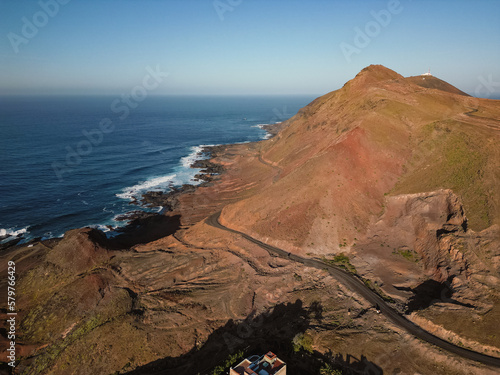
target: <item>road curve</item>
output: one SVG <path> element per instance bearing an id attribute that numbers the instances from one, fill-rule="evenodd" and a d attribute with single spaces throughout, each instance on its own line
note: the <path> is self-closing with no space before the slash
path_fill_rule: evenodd
<path id="1" fill-rule="evenodd" d="M 270 254 L 304 264 L 305 266 L 326 270 L 344 285 L 364 298 L 373 305 L 378 305 L 382 313 L 392 322 L 414 336 L 449 352 L 468 359 L 476 361 L 489 366 L 500 367 L 500 358 L 490 356 L 477 352 L 455 345 L 432 334 L 424 330 L 410 321 L 386 303 L 381 297 L 366 286 L 359 280 L 351 274 L 337 267 L 329 265 L 317 260 L 304 258 L 287 252 L 278 248 L 264 243 L 242 232 L 226 227 L 219 223 L 220 211 L 206 218 L 206 223 L 216 228 L 231 232 L 239 235 L 269 252 Z"/>

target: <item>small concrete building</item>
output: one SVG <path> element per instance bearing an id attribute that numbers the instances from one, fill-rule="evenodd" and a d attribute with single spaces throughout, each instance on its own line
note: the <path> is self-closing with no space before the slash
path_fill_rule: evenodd
<path id="1" fill-rule="evenodd" d="M 430 67 L 427 73 L 424 73 L 420 75 L 422 76 L 432 76 L 431 72 L 430 71 Z"/>
<path id="2" fill-rule="evenodd" d="M 264 355 L 259 357 L 255 355 L 243 360 L 242 362 L 233 368 L 230 369 L 229 375 L 286 375 L 286 364 L 281 360 L 272 352 L 269 352 Z"/>

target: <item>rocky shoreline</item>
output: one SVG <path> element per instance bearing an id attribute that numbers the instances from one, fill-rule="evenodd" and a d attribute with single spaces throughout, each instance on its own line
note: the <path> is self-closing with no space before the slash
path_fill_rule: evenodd
<path id="1" fill-rule="evenodd" d="M 179 187 L 174 186 L 170 186 L 170 191 L 166 192 L 162 191 L 149 191 L 143 194 L 139 200 L 135 199 L 129 203 L 137 206 L 151 208 L 158 207 L 162 209 L 158 212 L 150 212 L 139 209 L 133 210 L 117 216 L 115 220 L 121 222 L 128 222 L 125 226 L 115 228 L 111 230 L 117 237 L 129 237 L 139 231 L 143 232 L 148 228 L 144 228 L 154 222 L 160 221 L 167 217 L 172 215 L 179 207 L 179 199 L 181 195 L 194 192 L 198 187 L 207 186 L 217 179 L 224 170 L 223 166 L 212 161 L 215 158 L 223 154 L 229 145 L 218 145 L 214 146 L 204 146 L 198 155 L 208 157 L 205 159 L 198 159 L 191 164 L 190 168 L 201 168 L 200 172 L 195 177 L 203 182 L 197 185 L 185 184 Z"/>
<path id="2" fill-rule="evenodd" d="M 215 158 L 223 154 L 229 145 L 217 145 L 215 146 L 205 146 L 199 153 L 200 156 L 207 156 L 207 159 L 198 159 L 189 167 L 193 168 L 197 168 L 201 169 L 199 173 L 195 175 L 195 180 L 204 182 L 197 185 L 185 184 L 179 187 L 172 186 L 170 191 L 166 193 L 161 191 L 150 191 L 143 194 L 139 204 L 148 207 L 163 207 L 162 212 L 170 212 L 175 210 L 179 204 L 178 199 L 180 195 L 195 191 L 198 187 L 207 186 L 219 177 L 224 170 L 223 166 L 212 161 Z"/>
<path id="3" fill-rule="evenodd" d="M 262 129 L 268 132 L 269 136 L 267 139 L 271 138 L 278 134 L 283 128 L 285 125 L 285 121 L 281 122 L 279 122 L 274 124 L 270 124 L 264 125 L 261 127 Z"/>
<path id="4" fill-rule="evenodd" d="M 148 208 L 161 207 L 160 212 L 150 212 L 139 209 L 132 210 L 114 217 L 117 222 L 126 222 L 126 225 L 122 227 L 107 227 L 114 236 L 127 237 L 149 223 L 158 221 L 168 213 L 172 213 L 179 205 L 179 197 L 183 194 L 195 191 L 198 187 L 207 186 L 219 177 L 224 170 L 223 166 L 212 161 L 215 158 L 222 155 L 226 150 L 229 145 L 216 145 L 214 146 L 204 146 L 198 155 L 207 158 L 197 160 L 189 167 L 201 169 L 199 173 L 195 175 L 195 180 L 202 181 L 199 185 L 185 184 L 179 187 L 171 186 L 171 190 L 167 192 L 159 191 L 149 191 L 143 194 L 140 200 L 135 199 L 130 202 L 130 204 Z M 23 235 L 10 238 L 6 236 L 0 240 L 7 240 L 3 243 L 0 243 L 0 251 L 10 249 L 19 246 L 31 245 L 42 240 L 42 238 L 38 237 L 22 243 L 23 239 Z"/>
<path id="5" fill-rule="evenodd" d="M 221 175 L 225 170 L 224 166 L 213 161 L 214 159 L 223 155 L 232 144 L 226 144 L 222 145 L 204 146 L 198 154 L 199 156 L 204 158 L 195 160 L 190 167 L 200 169 L 200 172 L 195 175 L 195 181 L 201 181 L 201 183 L 195 185 L 191 184 L 185 184 L 179 187 L 171 186 L 169 192 L 159 191 L 149 191 L 143 194 L 140 199 L 133 199 L 129 204 L 141 207 L 153 208 L 158 207 L 162 209 L 158 212 L 150 212 L 139 209 L 132 210 L 116 216 L 115 220 L 119 222 L 126 222 L 126 225 L 119 227 L 112 227 L 108 226 L 109 232 L 114 234 L 110 237 L 124 237 L 131 235 L 146 224 L 157 220 L 162 217 L 170 215 L 179 208 L 179 198 L 184 194 L 193 192 L 200 187 L 210 186 L 215 180 L 219 179 Z M 22 235 L 0 244 L 0 250 L 5 250 L 20 246 L 29 245 L 41 241 L 41 238 L 36 238 L 20 244 L 23 239 Z M 269 133 L 272 138 L 281 130 L 283 123 L 278 123 L 261 126 Z"/>

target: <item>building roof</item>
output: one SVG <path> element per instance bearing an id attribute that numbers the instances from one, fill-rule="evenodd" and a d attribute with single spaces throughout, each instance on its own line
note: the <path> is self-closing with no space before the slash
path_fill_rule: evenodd
<path id="1" fill-rule="evenodd" d="M 275 374 L 287 365 L 281 360 L 273 352 L 269 352 L 259 357 L 255 361 L 251 362 L 248 358 L 243 360 L 242 362 L 235 367 L 231 369 L 231 373 L 235 374 L 234 373 L 242 375 L 271 375 Z M 251 358 L 257 356 L 252 356 Z"/>

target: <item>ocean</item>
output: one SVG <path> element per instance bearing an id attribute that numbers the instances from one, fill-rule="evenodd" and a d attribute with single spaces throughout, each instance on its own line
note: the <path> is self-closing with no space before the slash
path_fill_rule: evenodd
<path id="1" fill-rule="evenodd" d="M 259 141 L 268 135 L 260 126 L 286 120 L 315 98 L 312 96 L 216 96 L 206 97 L 184 96 L 152 96 L 139 103 L 133 103 L 125 110 L 112 104 L 120 97 L 106 96 L 67 97 L 46 96 L 42 97 L 0 97 L 0 240 L 5 242 L 22 235 L 24 241 L 39 237 L 46 238 L 62 236 L 69 229 L 90 226 L 108 231 L 109 226 L 114 227 L 124 224 L 115 220 L 116 216 L 138 208 L 129 204 L 134 197 L 139 198 L 145 191 L 156 190 L 168 191 L 173 186 L 196 182 L 192 180 L 198 170 L 189 167 L 197 157 L 202 145 L 209 145 Z"/>

